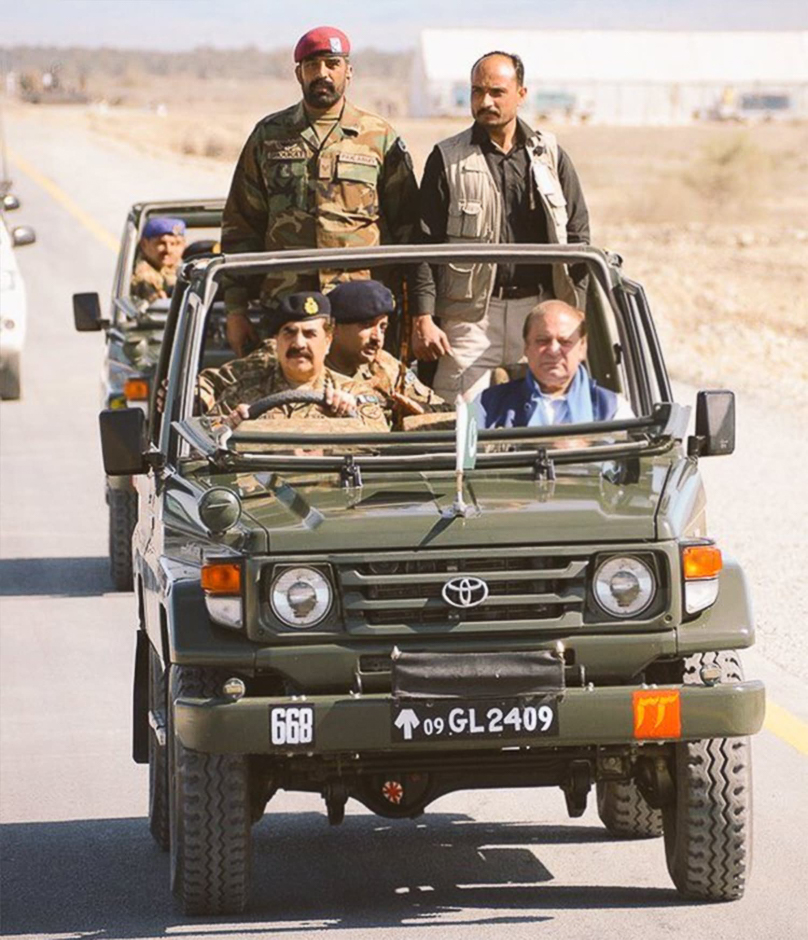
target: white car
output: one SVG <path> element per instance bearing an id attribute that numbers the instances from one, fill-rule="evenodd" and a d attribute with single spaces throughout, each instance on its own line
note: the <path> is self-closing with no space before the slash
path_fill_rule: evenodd
<path id="1" fill-rule="evenodd" d="M 8 194 L 3 196 L 0 214 L 0 399 L 19 399 L 21 392 L 21 379 L 20 358 L 26 331 L 26 295 L 25 288 L 15 255 L 14 248 L 35 242 L 34 230 L 27 226 L 7 227 L 6 210 L 18 208 L 19 203 L 16 197 Z"/>

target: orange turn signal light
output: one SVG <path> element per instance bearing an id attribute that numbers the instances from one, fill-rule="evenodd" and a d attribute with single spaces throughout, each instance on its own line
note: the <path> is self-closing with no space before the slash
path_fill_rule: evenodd
<path id="1" fill-rule="evenodd" d="M 241 565 L 232 563 L 211 563 L 203 566 L 201 576 L 201 586 L 208 594 L 227 595 L 237 595 L 241 593 Z"/>
<path id="2" fill-rule="evenodd" d="M 149 399 L 149 384 L 147 380 L 141 379 L 130 379 L 125 381 L 124 388 L 124 394 L 127 400 L 138 401 Z"/>
<path id="3" fill-rule="evenodd" d="M 723 564 L 721 550 L 714 545 L 707 544 L 703 545 L 691 545 L 684 548 L 682 554 L 683 573 L 685 580 L 710 578 L 715 577 L 721 571 Z"/>

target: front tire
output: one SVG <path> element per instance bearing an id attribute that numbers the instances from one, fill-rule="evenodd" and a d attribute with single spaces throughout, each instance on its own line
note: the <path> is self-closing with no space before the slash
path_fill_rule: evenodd
<path id="1" fill-rule="evenodd" d="M 215 674 L 203 669 L 172 665 L 169 677 L 171 712 L 168 741 L 172 765 L 170 775 L 171 811 L 171 870 L 172 890 L 179 899 L 186 915 L 237 914 L 243 912 L 249 899 L 251 842 L 250 833 L 250 808 L 247 758 L 243 755 L 202 753 L 186 749 L 175 734 L 174 703 L 180 697 L 209 698 L 219 694 L 220 683 Z"/>
<path id="2" fill-rule="evenodd" d="M 137 519 L 137 493 L 128 489 L 115 489 L 109 488 L 107 492 L 109 511 L 109 549 L 110 573 L 115 589 L 119 591 L 132 591 L 133 585 L 132 538 Z"/>
<path id="3" fill-rule="evenodd" d="M 749 739 L 745 738 L 718 738 L 679 743 L 675 747 L 673 774 L 676 795 L 674 802 L 663 809 L 664 831 L 667 868 L 677 889 L 685 897 L 713 901 L 737 900 L 743 896 L 751 865 L 752 790 L 751 785 L 751 757 Z M 722 682 L 740 681 L 743 677 L 740 661 L 735 652 L 718 652 L 690 657 L 686 663 L 685 683 L 700 684 L 699 670 L 704 666 L 720 666 Z"/>
<path id="4" fill-rule="evenodd" d="M 657 838 L 663 834 L 662 812 L 649 806 L 634 782 L 601 781 L 597 785 L 597 802 L 598 814 L 606 829 L 614 836 L 627 839 Z"/>

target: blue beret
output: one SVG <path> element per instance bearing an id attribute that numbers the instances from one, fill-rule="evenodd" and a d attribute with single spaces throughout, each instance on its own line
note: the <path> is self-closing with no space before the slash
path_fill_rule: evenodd
<path id="1" fill-rule="evenodd" d="M 332 308 L 328 298 L 318 291 L 303 291 L 285 295 L 281 298 L 277 306 L 270 311 L 269 316 L 270 331 L 273 335 L 286 323 L 321 318 L 332 318 Z"/>
<path id="2" fill-rule="evenodd" d="M 339 285 L 329 293 L 334 320 L 338 323 L 355 323 L 369 321 L 381 316 L 393 314 L 395 310 L 395 302 L 392 292 L 381 282 L 373 280 L 352 280 Z"/>
<path id="3" fill-rule="evenodd" d="M 167 235 L 171 235 L 184 236 L 186 232 L 186 226 L 184 221 L 176 218 L 160 217 L 150 218 L 146 224 L 142 233 L 142 238 L 155 238 Z"/>

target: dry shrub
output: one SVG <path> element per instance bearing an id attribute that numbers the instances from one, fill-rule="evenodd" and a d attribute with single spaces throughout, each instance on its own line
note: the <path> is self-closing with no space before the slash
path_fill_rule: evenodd
<path id="1" fill-rule="evenodd" d="M 197 141 L 187 134 L 182 140 L 180 144 L 180 152 L 187 156 L 194 156 L 199 153 Z"/>
<path id="2" fill-rule="evenodd" d="M 715 139 L 707 144 L 682 176 L 682 181 L 705 201 L 711 209 L 722 213 L 744 211 L 755 198 L 755 193 L 759 194 L 766 191 L 772 165 L 772 157 L 757 147 L 746 133 L 739 133 L 731 137 Z"/>
<path id="3" fill-rule="evenodd" d="M 203 147 L 202 152 L 205 157 L 216 159 L 224 156 L 227 148 L 224 141 L 216 135 L 206 136 Z"/>

